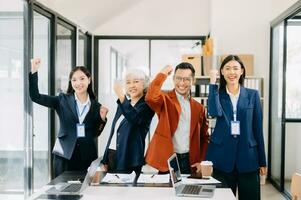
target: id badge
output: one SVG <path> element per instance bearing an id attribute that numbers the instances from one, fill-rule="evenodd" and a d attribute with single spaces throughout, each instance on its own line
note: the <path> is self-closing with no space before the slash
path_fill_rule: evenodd
<path id="1" fill-rule="evenodd" d="M 79 124 L 78 122 L 77 127 L 77 137 L 85 137 L 85 124 Z"/>
<path id="2" fill-rule="evenodd" d="M 236 137 L 238 135 L 240 135 L 240 121 L 231 121 L 231 135 L 235 136 Z"/>

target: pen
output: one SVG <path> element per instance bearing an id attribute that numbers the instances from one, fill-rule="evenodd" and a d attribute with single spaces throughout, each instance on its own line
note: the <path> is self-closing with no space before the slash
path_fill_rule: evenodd
<path id="1" fill-rule="evenodd" d="M 120 178 L 116 173 L 115 175 L 119 180 Z"/>
<path id="2" fill-rule="evenodd" d="M 152 174 L 150 178 L 153 178 L 155 175 L 156 174 Z"/>

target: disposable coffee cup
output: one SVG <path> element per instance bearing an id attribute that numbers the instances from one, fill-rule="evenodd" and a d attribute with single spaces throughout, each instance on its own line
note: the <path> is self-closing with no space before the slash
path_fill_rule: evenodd
<path id="1" fill-rule="evenodd" d="M 92 185 L 98 185 L 100 182 L 101 169 L 102 168 L 98 167 L 92 179 L 91 184 Z"/>
<path id="2" fill-rule="evenodd" d="M 266 181 L 266 175 L 260 175 L 260 185 L 265 185 Z"/>
<path id="3" fill-rule="evenodd" d="M 210 177 L 212 175 L 213 169 L 213 163 L 210 161 L 202 161 L 201 164 L 201 169 L 202 177 Z"/>

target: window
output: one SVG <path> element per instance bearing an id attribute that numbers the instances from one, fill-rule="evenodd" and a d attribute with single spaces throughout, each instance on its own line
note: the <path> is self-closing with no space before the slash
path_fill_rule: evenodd
<path id="1" fill-rule="evenodd" d="M 50 173 L 49 165 L 51 157 L 50 156 L 50 147 L 49 143 L 50 139 L 49 124 L 49 108 L 33 103 L 33 131 L 34 135 L 33 139 L 34 143 L 33 145 L 34 151 L 34 188 L 39 188 L 48 183 L 50 179 Z M 49 53 L 50 37 L 50 19 L 42 15 L 37 12 L 34 12 L 34 19 L 33 23 L 34 27 L 33 44 L 34 42 L 33 49 L 34 58 L 40 58 L 42 63 L 40 68 L 38 72 L 39 78 L 39 90 L 41 94 L 50 94 L 49 87 L 49 63 L 49 59 L 50 51 Z"/>
<path id="2" fill-rule="evenodd" d="M 0 83 L 0 89 L 2 93 L 0 100 L 1 107 L 0 118 L 0 135 L 1 139 L 0 144 L 0 193 L 22 192 L 24 188 L 24 178 L 23 174 L 24 162 L 24 154 L 23 150 L 24 142 L 24 99 L 23 54 L 23 1 L 15 0 L 10 1 L 0 0 Z"/>

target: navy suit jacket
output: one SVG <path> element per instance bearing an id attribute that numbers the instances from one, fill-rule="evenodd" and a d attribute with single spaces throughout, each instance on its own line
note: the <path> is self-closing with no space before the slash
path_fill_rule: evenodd
<path id="1" fill-rule="evenodd" d="M 144 165 L 145 137 L 149 131 L 149 127 L 154 113 L 146 103 L 145 103 L 144 96 L 139 99 L 139 100 L 133 107 L 130 102 L 126 97 L 122 104 L 118 99 L 117 101 L 118 107 L 113 120 L 110 135 L 107 143 L 102 162 L 106 165 L 108 162 L 108 151 L 115 129 L 117 128 L 116 157 L 116 166 L 118 170 L 125 170 L 130 168 Z M 119 126 L 120 127 L 114 127 L 117 121 L 122 114 L 124 117 Z"/>
<path id="2" fill-rule="evenodd" d="M 53 96 L 45 95 L 40 94 L 38 88 L 38 77 L 37 73 L 31 74 L 30 72 L 29 77 L 29 90 L 32 101 L 39 104 L 53 109 L 57 112 L 60 122 L 60 126 L 55 145 L 53 149 L 53 153 L 69 160 L 73 153 L 76 144 L 79 145 L 80 151 L 81 156 L 83 160 L 92 161 L 98 157 L 97 154 L 96 138 L 100 135 L 104 127 L 105 123 L 101 118 L 99 112 L 101 104 L 94 100 L 90 98 L 91 104 L 90 109 L 87 114 L 83 122 L 85 125 L 85 137 L 81 138 L 77 138 L 77 130 L 76 125 L 79 121 L 78 116 L 76 110 L 76 103 L 74 95 L 69 95 L 61 93 L 57 96 Z"/>
<path id="3" fill-rule="evenodd" d="M 235 168 L 240 173 L 256 171 L 260 167 L 266 166 L 266 160 L 263 136 L 263 124 L 261 103 L 258 92 L 256 90 L 245 88 L 241 85 L 237 106 L 237 120 L 240 121 L 240 135 L 235 138 L 231 134 L 231 122 L 233 119 L 233 107 L 229 96 L 225 90 L 218 92 L 218 85 L 210 85 L 209 88 L 208 107 L 208 111 L 211 116 L 217 118 L 216 125 L 214 130 L 210 138 L 210 143 L 207 152 L 207 160 L 212 160 L 214 168 L 218 169 L 225 172 L 232 172 Z"/>

